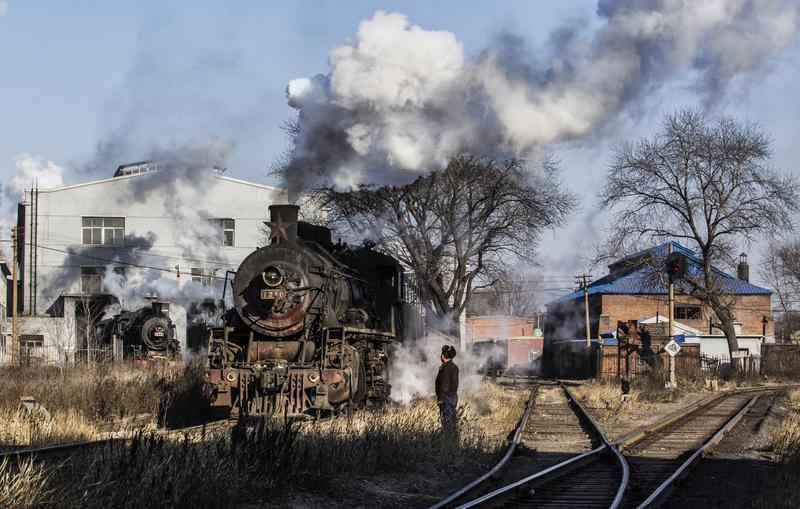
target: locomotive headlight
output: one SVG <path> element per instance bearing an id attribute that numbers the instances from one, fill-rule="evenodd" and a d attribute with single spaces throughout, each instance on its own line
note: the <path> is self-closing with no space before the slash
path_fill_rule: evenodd
<path id="1" fill-rule="evenodd" d="M 270 266 L 263 272 L 262 276 L 264 281 L 267 286 L 272 287 L 276 287 L 280 285 L 283 281 L 283 276 L 280 271 L 276 266 Z"/>

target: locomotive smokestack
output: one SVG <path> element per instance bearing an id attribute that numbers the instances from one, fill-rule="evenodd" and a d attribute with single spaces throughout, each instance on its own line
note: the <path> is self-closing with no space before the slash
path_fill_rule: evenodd
<path id="1" fill-rule="evenodd" d="M 297 228 L 299 205 L 283 204 L 281 205 L 273 205 L 269 206 L 270 214 L 270 222 L 265 223 L 270 227 L 270 239 L 272 243 L 284 243 L 282 242 L 296 243 L 297 239 Z"/>

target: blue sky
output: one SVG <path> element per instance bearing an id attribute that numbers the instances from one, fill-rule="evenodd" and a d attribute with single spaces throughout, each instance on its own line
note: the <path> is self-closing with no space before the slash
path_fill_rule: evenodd
<path id="1" fill-rule="evenodd" d="M 328 51 L 354 38 L 358 23 L 380 9 L 407 13 L 410 22 L 428 29 L 452 31 L 463 43 L 466 55 L 475 55 L 500 31 L 511 31 L 537 44 L 545 40 L 553 29 L 572 17 L 594 18 L 595 1 L 532 2 L 424 1 L 396 2 L 278 2 L 142 1 L 136 2 L 0 0 L 7 7 L 0 19 L 0 178 L 4 183 L 12 174 L 14 157 L 21 153 L 36 154 L 65 168 L 66 183 L 112 175 L 116 165 L 145 157 L 149 147 L 176 144 L 197 138 L 216 137 L 235 142 L 228 169 L 231 176 L 273 184 L 265 170 L 286 146 L 280 124 L 295 113 L 286 103 L 285 86 L 290 79 L 328 72 Z M 652 131 L 661 114 L 679 106 L 696 106 L 700 102 L 688 82 L 674 81 L 655 91 L 636 115 L 621 114 L 589 140 L 557 144 L 554 154 L 563 161 L 565 184 L 582 195 L 582 208 L 568 227 L 547 235 L 540 250 L 545 272 L 567 274 L 579 269 L 588 244 L 598 241 L 604 218 L 594 216 L 594 190 L 600 185 L 611 145 Z M 798 175 L 800 98 L 795 89 L 800 81 L 800 46 L 796 39 L 772 63 L 766 75 L 734 80 L 713 112 L 759 121 L 774 139 L 775 165 Z M 124 140 L 121 160 L 98 160 L 97 147 L 111 138 Z"/>

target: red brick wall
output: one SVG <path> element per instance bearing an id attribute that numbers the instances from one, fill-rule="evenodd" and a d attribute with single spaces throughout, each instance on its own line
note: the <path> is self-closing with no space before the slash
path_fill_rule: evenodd
<path id="1" fill-rule="evenodd" d="M 529 359 L 528 354 L 529 350 L 533 350 L 537 351 L 540 358 L 543 353 L 543 338 L 530 338 L 532 339 L 508 340 L 508 366 L 510 367 L 520 364 L 529 364 Z"/>
<path id="2" fill-rule="evenodd" d="M 517 317 L 501 315 L 494 315 L 490 316 L 483 316 L 467 317 L 467 342 L 479 342 L 521 336 L 533 336 L 533 332 L 536 326 L 535 320 Z"/>
<path id="3" fill-rule="evenodd" d="M 668 299 L 666 295 L 602 295 L 601 315 L 607 316 L 611 328 L 615 328 L 617 321 L 637 320 L 646 317 L 654 316 L 658 312 L 661 316 L 668 317 Z M 772 320 L 769 295 L 745 295 L 735 297 L 733 310 L 736 321 L 742 323 L 742 334 L 753 334 L 757 335 L 762 333 L 762 319 L 766 315 L 769 321 L 767 325 L 767 334 L 774 334 L 774 324 Z M 718 322 L 716 316 L 710 308 L 701 305 L 695 298 L 684 295 L 675 295 L 676 306 L 682 304 L 702 307 L 702 319 L 694 320 L 675 318 L 679 322 L 707 333 L 709 328 L 709 317 Z"/>

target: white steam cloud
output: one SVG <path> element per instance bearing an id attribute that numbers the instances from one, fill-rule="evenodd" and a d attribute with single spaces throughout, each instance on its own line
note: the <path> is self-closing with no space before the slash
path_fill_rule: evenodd
<path id="1" fill-rule="evenodd" d="M 25 189 L 30 189 L 35 185 L 42 189 L 48 189 L 63 186 L 63 168 L 59 165 L 38 155 L 32 155 L 25 153 L 19 153 L 13 160 L 13 174 L 2 188 L 2 196 L 6 203 L 0 222 L 0 227 L 9 228 L 15 223 L 16 209 L 17 204 L 25 199 Z"/>
<path id="2" fill-rule="evenodd" d="M 14 167 L 14 173 L 3 189 L 4 198 L 15 203 L 24 200 L 24 190 L 36 185 L 40 188 L 47 189 L 63 186 L 63 168 L 52 161 L 46 160 L 40 156 L 21 153 L 16 156 L 13 161 Z"/>
<path id="3" fill-rule="evenodd" d="M 292 80 L 287 86 L 288 103 L 299 111 L 299 131 L 286 177 L 292 197 L 311 185 L 323 183 L 346 189 L 361 184 L 404 183 L 444 165 L 451 155 L 465 150 L 482 155 L 522 156 L 543 145 L 589 135 L 617 113 L 667 81 L 692 76 L 702 98 L 713 103 L 733 78 L 762 70 L 796 35 L 799 8 L 797 2 L 780 0 L 712 0 L 701 2 L 678 0 L 601 0 L 598 5 L 599 28 L 591 30 L 586 22 L 560 28 L 551 34 L 547 46 L 530 55 L 524 49 L 528 43 L 506 33 L 475 58 L 465 58 L 463 47 L 454 34 L 446 31 L 430 31 L 410 23 L 404 14 L 379 11 L 359 25 L 355 40 L 331 51 L 329 74 Z"/>

